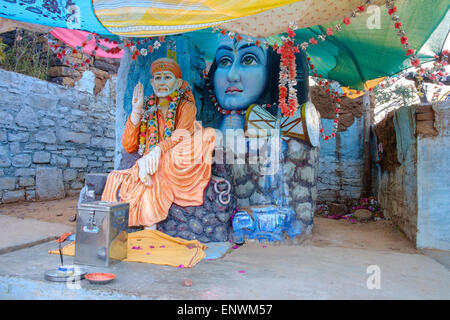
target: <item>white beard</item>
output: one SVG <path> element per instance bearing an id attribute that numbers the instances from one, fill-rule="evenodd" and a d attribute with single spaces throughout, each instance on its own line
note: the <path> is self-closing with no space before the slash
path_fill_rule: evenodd
<path id="1" fill-rule="evenodd" d="M 173 92 L 177 90 L 177 86 L 175 85 L 172 89 L 172 90 L 161 92 L 159 92 L 155 90 L 155 95 L 159 98 L 164 98 L 168 96 L 173 93 Z"/>

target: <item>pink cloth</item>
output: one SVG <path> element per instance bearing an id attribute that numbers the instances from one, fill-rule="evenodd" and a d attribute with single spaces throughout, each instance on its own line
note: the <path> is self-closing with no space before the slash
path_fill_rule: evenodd
<path id="1" fill-rule="evenodd" d="M 91 40 L 87 40 L 87 36 L 89 32 L 84 31 L 61 28 L 54 28 L 50 33 L 55 37 L 71 47 L 74 48 L 81 45 L 85 40 L 87 44 L 83 49 L 84 54 L 91 54 L 91 51 L 95 49 L 96 43 L 94 38 Z M 106 58 L 113 58 L 120 59 L 123 55 L 123 50 L 115 54 L 108 53 L 99 48 L 96 52 L 96 56 Z M 118 46 L 100 39 L 99 43 L 104 46 L 111 48 Z"/>

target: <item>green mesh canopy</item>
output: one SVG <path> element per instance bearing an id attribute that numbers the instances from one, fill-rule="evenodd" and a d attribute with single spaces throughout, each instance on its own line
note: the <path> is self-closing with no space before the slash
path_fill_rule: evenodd
<path id="1" fill-rule="evenodd" d="M 325 78 L 338 81 L 342 85 L 358 90 L 363 90 L 366 81 L 396 74 L 407 68 L 411 67 L 410 61 L 406 54 L 406 50 L 400 42 L 400 38 L 397 34 L 398 30 L 394 28 L 394 22 L 384 6 L 372 11 L 366 12 L 359 16 L 351 19 L 351 25 L 346 25 L 339 21 L 332 23 L 299 30 L 296 30 L 296 44 L 308 42 L 307 54 L 318 71 Z M 450 21 L 450 2 L 446 0 L 423 1 L 419 0 L 406 0 L 397 2 L 397 14 L 400 18 L 411 48 L 417 50 L 417 55 L 422 62 L 432 61 L 435 55 L 441 52 L 449 31 Z M 213 60 L 219 35 L 208 29 L 190 33 L 196 45 L 206 53 L 208 60 Z M 326 34 L 326 30 L 331 27 L 335 35 L 326 37 L 325 41 L 318 40 L 318 35 Z M 281 43 L 279 35 L 267 39 L 269 43 L 277 42 Z M 310 45 L 309 40 L 313 37 L 318 41 L 318 45 Z M 339 22 L 342 26 L 342 31 L 336 32 L 335 27 Z"/>

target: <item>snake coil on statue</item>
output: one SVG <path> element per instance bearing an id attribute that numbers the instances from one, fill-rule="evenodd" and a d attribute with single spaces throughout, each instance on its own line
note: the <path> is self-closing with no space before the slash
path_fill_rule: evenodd
<path id="1" fill-rule="evenodd" d="M 230 182 L 225 179 L 220 177 L 212 176 L 211 180 L 214 184 L 214 190 L 219 196 L 219 201 L 222 205 L 226 205 L 230 202 L 231 198 L 230 193 L 231 189 L 231 185 Z M 221 191 L 220 191 L 218 187 L 221 184 L 226 184 L 227 188 Z M 226 197 L 226 200 L 224 200 L 224 197 Z"/>

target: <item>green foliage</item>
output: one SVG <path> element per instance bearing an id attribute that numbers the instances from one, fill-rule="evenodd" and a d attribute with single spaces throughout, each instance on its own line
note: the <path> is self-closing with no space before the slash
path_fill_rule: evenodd
<path id="1" fill-rule="evenodd" d="M 6 70 L 12 71 L 20 73 L 41 79 L 46 80 L 48 71 L 50 54 L 49 50 L 45 45 L 45 40 L 38 33 L 23 31 L 17 31 L 16 37 L 14 43 L 11 47 L 4 44 L 2 49 L 0 49 L 0 67 Z M 3 60 L 1 57 L 3 51 Z"/>
<path id="2" fill-rule="evenodd" d="M 383 105 L 386 104 L 392 105 L 398 103 L 399 107 L 403 106 L 408 105 L 416 98 L 414 85 L 412 83 L 409 85 L 394 85 L 387 87 L 381 88 L 379 85 L 374 91 L 377 104 Z"/>
<path id="3" fill-rule="evenodd" d="M 4 44 L 2 39 L 0 37 L 0 63 L 3 63 L 5 61 L 6 55 L 5 57 L 5 53 L 4 51 L 7 46 L 8 45 Z"/>
<path id="4" fill-rule="evenodd" d="M 388 78 L 381 83 L 384 85 L 378 85 L 373 91 L 375 96 L 376 106 L 375 116 L 384 112 L 400 108 L 406 106 L 411 106 L 418 97 L 416 93 L 416 89 L 413 82 L 405 80 L 399 81 L 399 78 L 395 77 L 393 78 Z M 395 83 L 392 81 L 395 80 Z"/>

